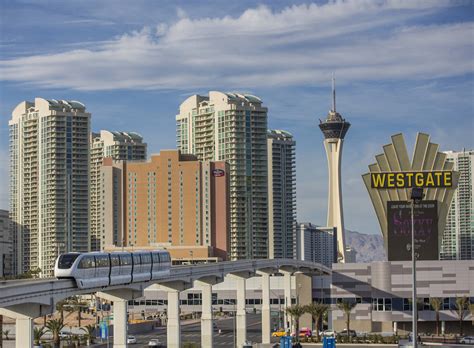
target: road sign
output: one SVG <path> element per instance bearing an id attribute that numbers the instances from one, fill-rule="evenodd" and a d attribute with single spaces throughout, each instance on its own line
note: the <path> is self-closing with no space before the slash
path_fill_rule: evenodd
<path id="1" fill-rule="evenodd" d="M 102 321 L 100 325 L 100 335 L 101 339 L 107 339 L 108 337 L 108 326 L 106 321 Z"/>

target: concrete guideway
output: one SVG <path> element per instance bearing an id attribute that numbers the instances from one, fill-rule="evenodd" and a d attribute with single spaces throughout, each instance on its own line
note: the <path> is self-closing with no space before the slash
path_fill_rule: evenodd
<path id="1" fill-rule="evenodd" d="M 167 332 L 172 334 L 167 335 L 167 348 L 177 348 L 181 346 L 179 311 L 179 292 L 194 287 L 200 289 L 202 293 L 201 343 L 203 347 L 213 347 L 212 286 L 223 281 L 225 277 L 232 277 L 237 282 L 236 324 L 237 346 L 241 347 L 246 340 L 246 313 L 245 309 L 246 291 L 246 279 L 257 275 L 262 277 L 262 343 L 270 343 L 270 276 L 276 273 L 283 274 L 285 286 L 285 300 L 291 299 L 291 275 L 296 272 L 311 275 L 331 274 L 331 269 L 312 262 L 289 259 L 264 259 L 260 260 L 247 260 L 231 261 L 209 264 L 171 267 L 170 275 L 165 278 L 143 282 L 112 286 L 101 288 L 78 289 L 74 280 L 64 279 L 40 279 L 25 281 L 7 281 L 0 284 L 0 314 L 16 319 L 16 337 L 21 338 L 16 341 L 16 348 L 33 347 L 33 318 L 53 313 L 57 302 L 70 296 L 94 293 L 99 297 L 114 302 L 114 347 L 119 348 L 127 347 L 127 301 L 143 296 L 144 289 L 150 287 L 168 292 L 168 312 Z M 286 317 L 285 324 L 290 321 Z"/>

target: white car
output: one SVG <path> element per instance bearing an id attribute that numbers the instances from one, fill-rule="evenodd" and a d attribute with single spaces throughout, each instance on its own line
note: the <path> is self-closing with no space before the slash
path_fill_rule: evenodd
<path id="1" fill-rule="evenodd" d="M 151 339 L 148 344 L 149 347 L 161 347 L 162 345 L 160 340 L 158 339 Z"/>
<path id="2" fill-rule="evenodd" d="M 460 339 L 460 343 L 466 344 L 470 344 L 474 343 L 474 336 L 465 336 Z"/>
<path id="3" fill-rule="evenodd" d="M 128 336 L 127 339 L 127 344 L 136 344 L 137 342 L 136 337 L 134 336 Z"/>
<path id="4" fill-rule="evenodd" d="M 321 336 L 330 337 L 335 337 L 336 333 L 335 331 L 331 330 L 326 330 L 321 333 L 323 335 Z"/>

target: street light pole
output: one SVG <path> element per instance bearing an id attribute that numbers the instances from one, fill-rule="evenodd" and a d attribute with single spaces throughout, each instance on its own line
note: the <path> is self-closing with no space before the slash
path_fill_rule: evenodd
<path id="1" fill-rule="evenodd" d="M 414 207 L 415 203 L 422 201 L 423 197 L 423 188 L 419 187 L 413 187 L 411 193 L 411 234 L 412 268 L 412 334 L 412 338 L 413 348 L 417 348 L 417 341 L 418 337 L 417 332 L 417 303 L 416 280 L 416 266 L 415 239 L 414 216 Z"/>
<path id="2" fill-rule="evenodd" d="M 413 283 L 412 290 L 412 329 L 413 337 L 412 335 L 413 348 L 417 348 L 417 305 L 416 282 L 416 267 L 415 246 L 415 242 L 414 219 L 414 206 L 416 200 L 412 199 L 411 206 L 411 224 L 412 229 L 411 233 L 412 255 L 412 285 Z"/>

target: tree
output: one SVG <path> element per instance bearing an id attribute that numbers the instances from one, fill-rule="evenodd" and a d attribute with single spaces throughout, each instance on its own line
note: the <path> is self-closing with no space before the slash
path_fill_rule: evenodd
<path id="1" fill-rule="evenodd" d="M 465 296 L 461 297 L 456 297 L 455 303 L 456 313 L 458 317 L 459 321 L 459 332 L 462 337 L 463 334 L 462 325 L 463 321 L 467 315 L 467 311 L 469 304 L 469 299 Z"/>
<path id="2" fill-rule="evenodd" d="M 46 326 L 48 330 L 47 331 L 51 333 L 53 337 L 54 346 L 58 348 L 59 348 L 60 344 L 60 333 L 61 331 L 64 327 L 65 326 L 62 320 L 57 319 L 53 319 L 48 321 Z"/>
<path id="3" fill-rule="evenodd" d="M 60 300 L 62 301 L 58 301 L 56 305 L 56 310 L 60 312 L 60 318 L 64 323 L 64 310 L 65 310 L 67 305 L 67 301 L 65 300 Z"/>
<path id="4" fill-rule="evenodd" d="M 35 346 L 39 346 L 40 345 L 40 341 L 42 337 L 45 333 L 45 327 L 41 327 L 41 328 L 34 327 L 33 335 L 34 337 L 34 344 Z"/>
<path id="5" fill-rule="evenodd" d="M 77 316 L 78 324 L 79 328 L 81 325 L 81 316 L 82 308 L 88 305 L 87 304 L 87 303 L 83 301 L 77 296 L 72 296 L 67 302 L 66 308 L 68 308 L 73 312 L 77 312 Z"/>
<path id="6" fill-rule="evenodd" d="M 285 309 L 286 313 L 291 316 L 292 320 L 294 321 L 295 327 L 295 340 L 298 341 L 299 333 L 299 320 L 301 316 L 305 314 L 305 306 L 299 305 L 300 304 L 296 304 L 291 306 L 290 306 Z"/>
<path id="7" fill-rule="evenodd" d="M 350 316 L 352 309 L 356 308 L 357 303 L 355 302 L 350 302 L 346 300 L 344 300 L 336 304 L 338 308 L 339 309 L 344 312 L 344 313 L 346 317 L 346 324 L 347 334 L 349 338 L 349 341 L 352 341 L 352 338 L 349 333 L 350 329 Z"/>
<path id="8" fill-rule="evenodd" d="M 91 325 L 86 325 L 86 326 L 81 328 L 81 330 L 85 332 L 87 340 L 88 340 L 88 345 L 92 344 L 94 343 L 95 335 L 95 330 L 96 330 L 95 326 L 90 324 Z"/>
<path id="9" fill-rule="evenodd" d="M 440 315 L 440 311 L 442 307 L 443 303 L 443 299 L 441 298 L 434 297 L 429 299 L 429 302 L 432 308 L 436 315 L 436 335 L 439 336 L 439 331 Z"/>
<path id="10" fill-rule="evenodd" d="M 4 335 L 6 340 L 9 340 L 9 336 L 10 330 L 4 330 L 3 332 L 3 336 Z"/>
<path id="11" fill-rule="evenodd" d="M 328 305 L 318 302 L 314 302 L 310 304 L 305 306 L 305 311 L 311 315 L 315 323 L 316 335 L 316 336 L 319 341 L 319 324 L 322 318 L 327 311 L 328 309 Z"/>

